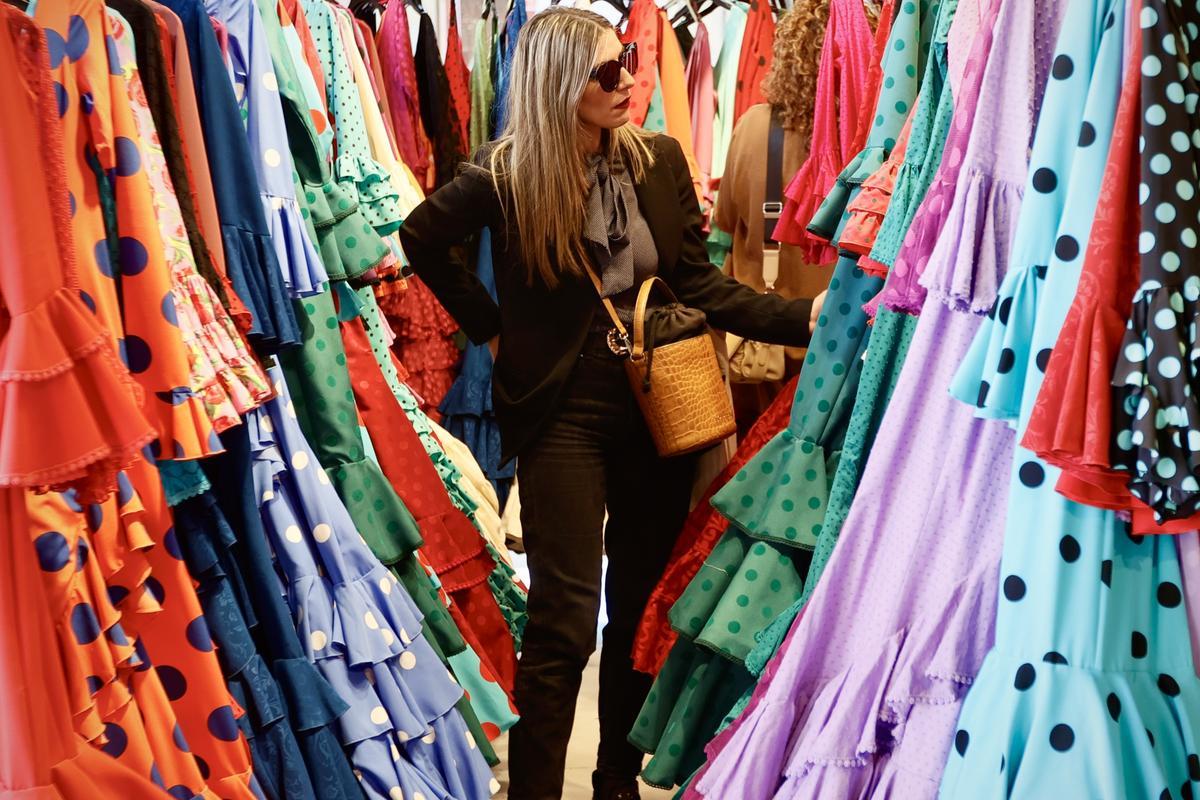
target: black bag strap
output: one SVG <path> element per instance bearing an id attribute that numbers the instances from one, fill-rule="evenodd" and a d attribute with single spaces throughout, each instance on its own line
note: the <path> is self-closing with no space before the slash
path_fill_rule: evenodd
<path id="1" fill-rule="evenodd" d="M 784 130 L 779 120 L 778 110 L 772 106 L 768 139 L 766 182 L 766 189 L 763 206 L 764 224 L 764 244 L 772 242 L 776 224 L 782 212 L 783 204 L 783 158 Z"/>

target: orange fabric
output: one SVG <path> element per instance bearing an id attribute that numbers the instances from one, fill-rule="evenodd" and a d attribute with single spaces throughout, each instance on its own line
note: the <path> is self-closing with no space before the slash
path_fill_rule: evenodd
<path id="1" fill-rule="evenodd" d="M 773 61 L 773 42 L 775 27 L 773 12 L 768 0 L 751 0 L 739 58 L 734 106 L 734 122 L 750 107 L 767 101 L 761 86 Z"/>
<path id="2" fill-rule="evenodd" d="M 151 192 L 129 98 L 122 80 L 110 67 L 106 43 L 110 30 L 102 0 L 65 0 L 37 6 L 37 21 L 65 44 L 51 53 L 51 72 L 62 88 L 58 93 L 64 137 L 68 188 L 74 200 L 73 236 L 81 286 L 95 308 L 100 320 L 116 338 L 118 349 L 131 373 L 144 390 L 143 409 L 160 434 L 155 449 L 166 457 L 196 458 L 222 450 L 200 398 L 178 389 L 190 386 L 187 356 L 179 331 L 163 313 L 163 300 L 171 293 L 170 277 L 155 217 Z M 98 185 L 91 159 L 109 176 L 119 239 L 117 263 L 112 263 Z"/>
<path id="3" fill-rule="evenodd" d="M 691 122 L 691 114 L 683 54 L 665 11 L 659 10 L 658 15 L 658 30 L 660 86 L 666 123 L 666 133 L 678 141 L 687 161 L 698 199 L 703 204 L 704 183 L 701 171 L 695 156 Z"/>

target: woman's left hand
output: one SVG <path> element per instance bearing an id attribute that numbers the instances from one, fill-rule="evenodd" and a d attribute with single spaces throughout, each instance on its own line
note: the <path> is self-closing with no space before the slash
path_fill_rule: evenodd
<path id="1" fill-rule="evenodd" d="M 817 322 L 822 310 L 828 290 L 822 290 L 813 300 L 809 323 L 809 328 L 810 334 L 814 332 Z"/>

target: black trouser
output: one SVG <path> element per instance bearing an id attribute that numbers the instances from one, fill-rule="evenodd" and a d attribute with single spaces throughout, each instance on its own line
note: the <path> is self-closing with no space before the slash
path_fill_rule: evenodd
<path id="1" fill-rule="evenodd" d="M 520 454 L 518 469 L 524 543 L 531 575 L 526 628 L 516 681 L 516 700 L 521 718 L 510 734 L 511 800 L 551 800 L 561 797 L 567 748 L 583 671 L 594 650 L 601 593 L 602 553 L 609 559 L 605 591 L 608 621 L 603 633 L 599 697 L 600 739 L 597 768 L 606 777 L 634 779 L 641 769 L 642 753 L 626 741 L 651 684 L 651 677 L 634 671 L 630 654 L 635 632 L 648 597 L 661 576 L 687 512 L 696 460 L 692 457 L 659 458 L 625 376 L 621 361 L 609 354 L 601 337 L 591 336 L 577 364 L 558 410 L 535 442 Z"/>

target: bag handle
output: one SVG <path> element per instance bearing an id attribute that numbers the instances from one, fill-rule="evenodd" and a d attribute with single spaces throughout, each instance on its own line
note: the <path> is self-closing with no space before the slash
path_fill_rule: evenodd
<path id="1" fill-rule="evenodd" d="M 677 299 L 667 283 L 657 276 L 646 279 L 640 286 L 634 313 L 634 330 L 632 340 L 627 329 L 621 320 L 611 300 L 603 295 L 602 282 L 590 264 L 585 263 L 584 267 L 616 329 L 622 338 L 630 347 L 630 357 L 636 361 L 641 360 L 645 352 L 645 315 L 651 291 L 656 283 L 660 284 L 671 300 L 677 302 Z"/>
<path id="2" fill-rule="evenodd" d="M 769 126 L 765 196 L 762 211 L 764 219 L 763 234 L 763 278 L 767 292 L 773 292 L 779 273 L 780 244 L 774 240 L 774 234 L 783 209 L 783 188 L 782 184 L 784 132 L 777 108 L 771 107 Z"/>

